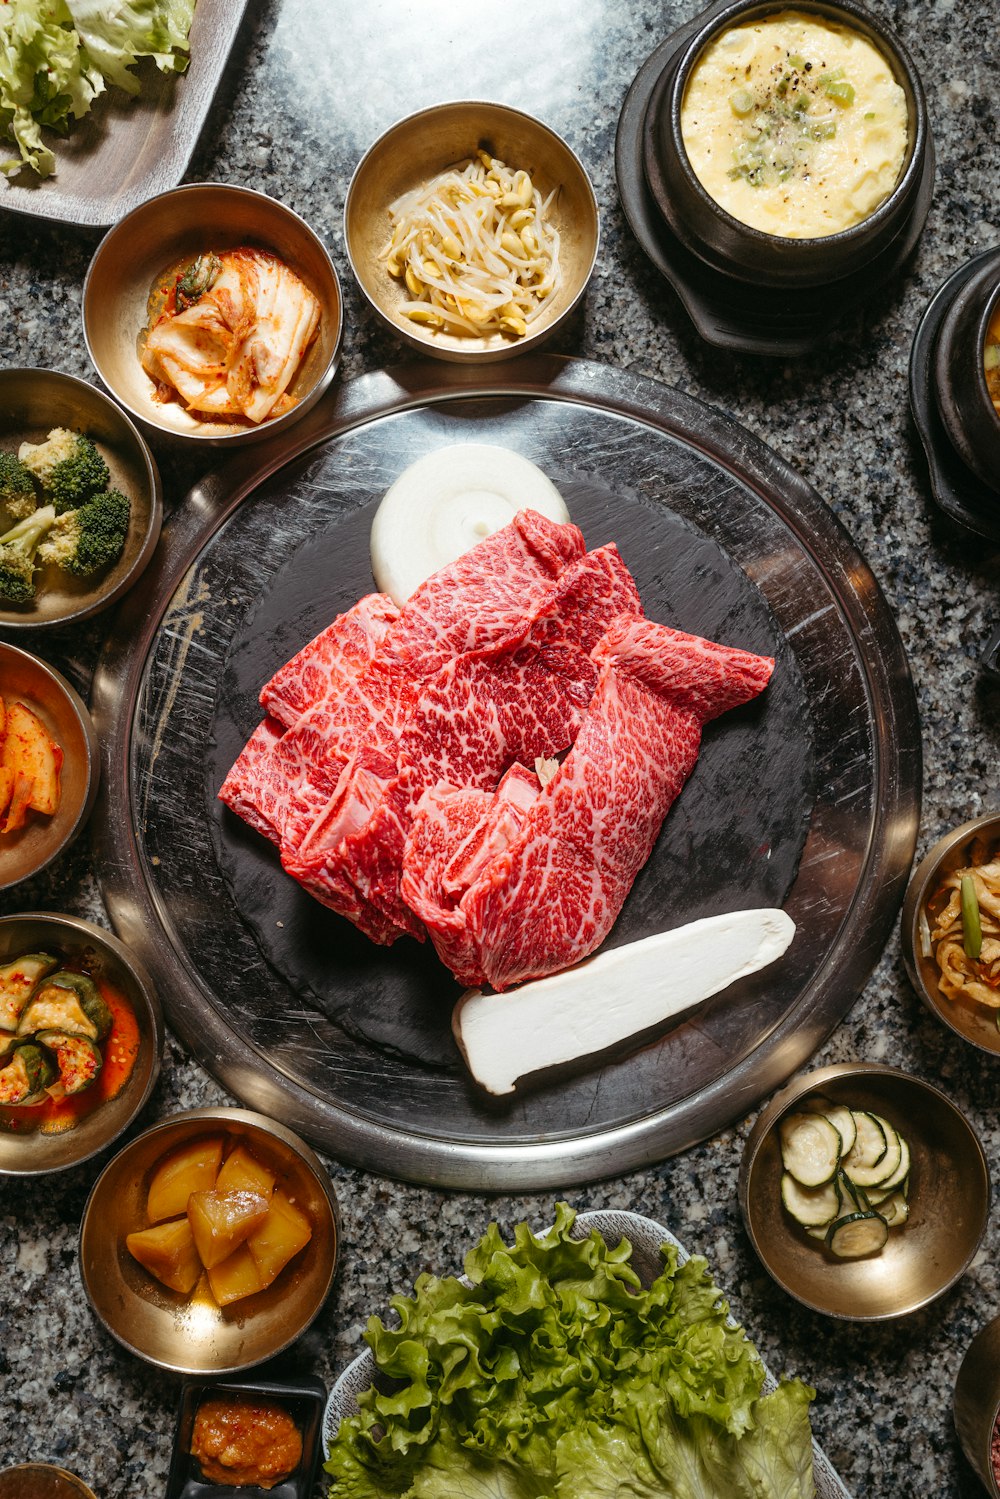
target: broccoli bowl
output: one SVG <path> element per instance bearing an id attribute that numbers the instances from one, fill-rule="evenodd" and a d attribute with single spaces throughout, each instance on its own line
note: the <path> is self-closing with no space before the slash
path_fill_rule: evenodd
<path id="1" fill-rule="evenodd" d="M 161 483 L 152 454 L 133 422 L 110 398 L 81 379 L 46 369 L 9 369 L 0 372 L 0 629 L 34 629 L 81 619 L 109 606 L 129 588 L 149 561 L 158 538 L 162 515 Z"/>

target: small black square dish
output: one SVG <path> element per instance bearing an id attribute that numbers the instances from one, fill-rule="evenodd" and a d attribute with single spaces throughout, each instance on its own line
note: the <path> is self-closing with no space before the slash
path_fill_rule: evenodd
<path id="1" fill-rule="evenodd" d="M 179 1402 L 172 1458 L 165 1499 L 312 1499 L 319 1462 L 321 1421 L 326 1399 L 326 1389 L 319 1377 L 307 1375 L 297 1379 L 276 1377 L 244 1380 L 191 1380 L 184 1383 Z M 262 1407 L 285 1414 L 291 1426 L 277 1417 L 273 1423 L 258 1413 L 249 1424 L 248 1468 L 240 1470 L 232 1468 L 232 1478 L 223 1478 L 206 1456 L 201 1461 L 191 1452 L 199 1411 L 215 1430 L 227 1412 L 243 1406 Z M 289 1437 L 292 1425 L 301 1441 L 301 1450 L 289 1472 L 265 1473 L 269 1451 Z M 252 1482 L 252 1467 L 260 1468 L 260 1482 Z M 211 1446 L 211 1435 L 205 1431 L 202 1436 Z M 266 1427 L 273 1426 L 269 1439 Z"/>

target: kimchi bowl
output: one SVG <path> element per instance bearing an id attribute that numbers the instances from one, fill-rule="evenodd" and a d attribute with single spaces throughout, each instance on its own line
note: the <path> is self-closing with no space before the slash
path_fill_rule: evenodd
<path id="1" fill-rule="evenodd" d="M 84 338 L 96 372 L 118 401 L 145 427 L 174 438 L 216 445 L 244 444 L 270 436 L 305 415 L 331 383 L 340 360 L 344 306 L 337 272 L 323 242 L 296 212 L 256 191 L 225 183 L 186 185 L 147 200 L 110 230 L 96 250 L 85 280 L 82 303 Z"/>

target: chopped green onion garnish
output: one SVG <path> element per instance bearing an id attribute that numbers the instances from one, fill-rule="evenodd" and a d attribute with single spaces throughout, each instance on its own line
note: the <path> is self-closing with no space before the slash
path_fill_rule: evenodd
<path id="1" fill-rule="evenodd" d="M 961 907 L 964 951 L 967 957 L 974 962 L 979 960 L 982 946 L 982 933 L 980 911 L 974 878 L 970 875 L 963 875 L 961 882 Z"/>
<path id="2" fill-rule="evenodd" d="M 737 117 L 745 117 L 751 112 L 754 106 L 754 96 L 747 90 L 738 90 L 730 96 L 730 105 L 733 112 Z"/>
<path id="3" fill-rule="evenodd" d="M 853 103 L 855 96 L 855 91 L 853 85 L 845 81 L 831 81 L 825 85 L 825 94 L 840 104 L 847 106 Z"/>
<path id="4" fill-rule="evenodd" d="M 805 62 L 804 58 L 797 54 L 791 54 L 788 59 L 789 65 L 796 70 L 802 70 L 805 66 Z"/>

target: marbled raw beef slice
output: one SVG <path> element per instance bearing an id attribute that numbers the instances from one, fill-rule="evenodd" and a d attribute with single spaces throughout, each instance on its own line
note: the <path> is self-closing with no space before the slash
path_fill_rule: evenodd
<path id="1" fill-rule="evenodd" d="M 518 836 L 485 870 L 460 900 L 479 963 L 457 975 L 465 984 L 489 984 L 497 990 L 571 966 L 597 948 L 610 930 L 639 870 L 649 856 L 663 820 L 697 760 L 703 723 L 761 693 L 770 678 L 774 661 L 685 634 L 645 620 L 624 618 L 611 628 L 593 652 L 601 673 L 594 698 L 572 749 L 532 807 Z M 454 935 L 448 931 L 448 950 L 455 951 Z"/>
<path id="2" fill-rule="evenodd" d="M 598 671 L 589 652 L 615 619 L 642 613 L 635 583 L 612 544 L 588 553 L 566 567 L 526 625 L 520 644 L 500 651 L 460 653 L 423 684 L 412 712 L 400 734 L 396 776 L 386 781 L 382 799 L 364 824 L 348 832 L 329 864 L 344 872 L 369 901 L 399 922 L 407 906 L 400 888 L 405 846 L 416 806 L 424 790 L 438 782 L 492 792 L 511 764 L 533 765 L 535 759 L 565 752 L 571 745 L 596 685 Z M 365 751 L 346 775 L 364 775 L 368 766 Z"/>
<path id="3" fill-rule="evenodd" d="M 218 795 L 234 812 L 274 842 L 280 844 L 288 817 L 296 805 L 300 784 L 324 739 L 331 709 L 341 697 L 348 683 L 368 667 L 389 626 L 400 615 L 397 606 L 386 595 L 367 595 L 312 640 L 270 679 L 259 696 L 267 714 L 226 776 Z M 292 731 L 301 725 L 297 740 L 287 740 L 278 753 L 284 730 Z"/>

